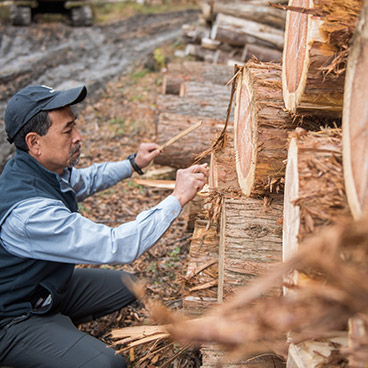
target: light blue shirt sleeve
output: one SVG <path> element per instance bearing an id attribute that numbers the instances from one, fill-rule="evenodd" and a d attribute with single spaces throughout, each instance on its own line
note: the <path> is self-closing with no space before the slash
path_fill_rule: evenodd
<path id="1" fill-rule="evenodd" d="M 80 169 L 76 169 L 72 168 L 71 176 L 69 170 L 64 170 L 64 172 L 61 176 L 62 179 L 66 181 L 65 187 L 71 186 L 75 192 L 79 202 L 99 191 L 104 190 L 116 184 L 120 181 L 132 176 L 132 169 L 129 161 L 126 160 L 118 162 L 110 162 L 94 164 L 88 167 Z"/>
<path id="2" fill-rule="evenodd" d="M 168 228 L 181 211 L 181 206 L 177 198 L 173 196 L 169 196 L 155 207 L 139 214 L 135 220 L 121 225 L 115 228 L 96 223 L 84 217 L 80 214 L 70 212 L 60 201 L 42 198 L 34 198 L 21 202 L 12 211 L 2 226 L 0 235 L 6 249 L 11 253 L 21 257 L 71 263 L 110 264 L 131 263 L 155 244 Z M 81 187 L 80 192 L 86 194 L 86 190 Z M 96 182 L 95 187 L 100 187 Z"/>

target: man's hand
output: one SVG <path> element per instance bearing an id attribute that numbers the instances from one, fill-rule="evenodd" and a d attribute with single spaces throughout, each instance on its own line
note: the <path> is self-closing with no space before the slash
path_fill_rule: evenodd
<path id="1" fill-rule="evenodd" d="M 139 146 L 135 160 L 136 164 L 142 169 L 146 167 L 150 164 L 152 160 L 160 154 L 160 151 L 158 150 L 159 146 L 155 143 L 143 143 Z"/>
<path id="2" fill-rule="evenodd" d="M 179 170 L 177 171 L 175 188 L 172 194 L 174 196 L 178 199 L 182 207 L 191 200 L 195 197 L 196 193 L 202 189 L 206 183 L 208 176 L 208 168 L 206 163 L 201 165 L 194 165 L 186 169 Z"/>

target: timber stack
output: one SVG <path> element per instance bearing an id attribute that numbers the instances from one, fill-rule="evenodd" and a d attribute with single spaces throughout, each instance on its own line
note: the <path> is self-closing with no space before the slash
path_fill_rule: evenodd
<path id="1" fill-rule="evenodd" d="M 201 11 L 201 17 L 196 25 L 187 24 L 182 27 L 183 40 L 187 44 L 184 54 L 193 56 L 200 60 L 211 63 L 232 65 L 236 63 L 242 63 L 254 57 L 262 61 L 281 61 L 284 38 L 285 16 L 285 11 L 269 5 L 275 1 L 255 0 L 238 0 L 234 1 L 224 0 L 216 0 L 212 1 L 200 0 L 199 4 Z M 281 0 L 276 3 L 286 3 Z"/>
<path id="2" fill-rule="evenodd" d="M 190 166 L 198 155 L 207 149 L 215 132 L 223 127 L 229 103 L 229 95 L 232 87 L 226 84 L 233 77 L 233 68 L 222 65 L 216 65 L 200 62 L 187 61 L 181 64 L 169 63 L 163 77 L 162 93 L 158 97 L 156 103 L 156 134 L 158 143 L 163 144 L 174 136 L 197 122 L 202 121 L 201 126 L 193 132 L 187 135 L 180 140 L 165 149 L 164 153 L 155 159 L 155 163 L 176 168 L 184 168 Z M 229 121 L 233 120 L 232 114 Z M 205 161 L 209 162 L 208 157 Z"/>
<path id="3" fill-rule="evenodd" d="M 311 238 L 318 236 L 329 226 L 346 226 L 346 221 L 361 220 L 368 210 L 368 78 L 368 1 L 356 0 L 290 0 L 288 5 L 279 10 L 286 13 L 285 42 L 276 47 L 283 48 L 282 63 L 250 60 L 232 70 L 225 66 L 220 70 L 227 76 L 222 81 L 234 78 L 231 87 L 216 83 L 209 70 L 220 66 L 204 63 L 201 74 L 196 77 L 197 63 L 169 67 L 179 78 L 166 81 L 166 90 L 158 99 L 158 135 L 160 142 L 167 140 L 160 129 L 168 131 L 171 124 L 177 132 L 200 118 L 205 120 L 202 133 L 195 134 L 183 145 L 210 153 L 206 159 L 210 166 L 209 188 L 195 224 L 184 288 L 183 303 L 186 314 L 198 316 L 210 307 L 212 315 L 220 305 L 225 305 L 237 292 L 283 262 L 287 264 L 301 251 L 307 254 Z M 338 338 L 325 338 L 332 333 L 328 329 L 311 340 L 293 340 L 293 331 L 285 330 L 284 334 L 291 332 L 283 358 L 287 368 L 306 368 L 329 363 L 336 351 L 345 346 L 345 354 L 351 354 L 352 367 L 368 367 L 357 351 L 367 344 L 367 310 L 359 309 L 359 314 L 325 324 L 340 329 Z M 221 360 L 226 368 L 243 366 L 257 368 L 280 367 L 285 365 L 277 356 L 264 347 L 258 350 L 263 357 L 251 355 L 243 343 L 242 362 L 235 362 L 219 351 L 218 343 L 225 343 L 216 331 L 211 342 L 202 346 L 203 368 L 213 368 Z M 283 273 L 284 281 L 264 294 L 260 300 L 277 295 L 280 307 L 293 302 L 299 288 L 328 284 L 327 272 L 315 272 L 308 268 Z M 210 9 L 207 21 L 217 22 L 237 13 L 223 15 L 225 7 L 242 12 L 242 5 L 263 7 L 260 1 L 230 2 L 223 0 L 202 4 L 203 9 Z M 177 156 L 176 160 L 167 158 L 166 164 L 179 167 L 180 153 L 187 147 L 173 146 L 170 155 Z M 232 97 L 234 101 L 233 115 L 227 114 Z M 363 268 L 368 275 L 366 258 Z M 341 334 L 341 320 L 346 328 Z M 200 148 L 197 142 L 205 142 Z M 192 67 L 193 75 L 187 72 Z"/>

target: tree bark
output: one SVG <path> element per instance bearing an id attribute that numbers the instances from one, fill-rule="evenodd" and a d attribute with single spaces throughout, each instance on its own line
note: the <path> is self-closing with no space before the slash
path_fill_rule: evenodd
<path id="1" fill-rule="evenodd" d="M 223 65 L 216 65 L 208 63 L 198 62 L 186 62 L 182 63 L 170 63 L 167 68 L 167 72 L 164 74 L 163 81 L 163 85 L 162 94 L 179 94 L 180 86 L 183 81 L 195 81 L 199 83 L 206 82 L 225 86 L 228 81 L 233 77 L 233 68 Z M 174 86 L 168 90 L 168 86 Z M 171 92 L 172 89 L 176 92 Z"/>
<path id="2" fill-rule="evenodd" d="M 221 193 L 225 193 L 229 192 L 233 190 L 240 190 L 238 183 L 235 167 L 234 138 L 233 125 L 228 125 L 226 133 L 226 139 L 224 148 L 220 151 L 211 153 L 209 172 L 209 187 Z M 215 135 L 217 136 L 222 132 L 217 128 Z"/>
<path id="3" fill-rule="evenodd" d="M 223 301 L 226 297 L 234 292 L 237 287 L 245 285 L 269 269 L 270 266 L 276 262 L 281 262 L 282 256 L 282 232 L 283 200 L 281 195 L 277 195 L 270 199 L 263 199 L 245 198 L 237 199 L 225 197 L 221 215 L 219 260 L 219 275 L 218 296 L 219 302 Z"/>
<path id="4" fill-rule="evenodd" d="M 231 85 L 229 86 L 211 83 L 206 81 L 202 82 L 194 81 L 183 81 L 181 84 L 179 96 L 182 97 L 193 98 L 201 100 L 208 100 L 213 99 L 218 102 L 220 102 L 225 105 L 229 103 L 231 92 Z"/>
<path id="5" fill-rule="evenodd" d="M 282 50 L 284 41 L 283 31 L 279 29 L 266 25 L 261 24 L 250 20 L 247 20 L 223 14 L 217 14 L 216 21 L 211 30 L 211 38 L 216 40 L 236 46 L 243 46 L 248 42 L 249 37 L 253 37 L 267 43 L 280 50 Z"/>
<path id="6" fill-rule="evenodd" d="M 164 149 L 164 150 L 159 156 L 155 158 L 155 163 L 166 166 L 170 166 L 176 168 L 185 168 L 191 166 L 195 158 L 195 157 L 210 147 L 216 130 L 222 128 L 224 125 L 224 121 L 207 118 L 198 118 L 194 116 L 190 116 L 167 113 L 161 113 L 159 116 L 157 126 L 157 143 L 161 145 L 182 131 L 201 120 L 203 120 L 202 125 L 194 131 L 188 134 L 176 142 Z M 206 162 L 210 162 L 208 157 Z"/>
<path id="7" fill-rule="evenodd" d="M 343 103 L 344 71 L 350 38 L 354 29 L 360 6 L 360 0 L 331 1 L 327 0 L 289 0 L 289 6 L 308 9 L 310 13 L 303 13 L 299 11 L 288 11 L 286 20 L 285 41 L 283 56 L 283 70 L 282 74 L 284 101 L 287 109 L 293 113 L 328 115 L 336 118 L 341 117 Z"/>
<path id="8" fill-rule="evenodd" d="M 342 163 L 341 130 L 336 129 L 317 132 L 310 132 L 302 131 L 298 133 L 293 133 L 289 147 L 285 180 L 284 209 L 283 236 L 283 261 L 290 259 L 297 251 L 301 242 L 309 236 L 318 233 L 324 226 L 336 224 L 350 215 L 344 188 L 343 170 Z M 298 275 L 294 273 L 286 277 L 291 283 L 298 283 Z"/>
<path id="9" fill-rule="evenodd" d="M 368 3 L 366 2 L 362 10 L 353 41 L 348 60 L 345 84 L 343 116 L 343 153 L 344 169 L 346 192 L 350 208 L 354 218 L 359 219 L 368 209 L 368 112 L 366 107 L 368 99 L 368 76 L 367 72 L 368 68 Z"/>
<path id="10" fill-rule="evenodd" d="M 289 131 L 293 130 L 295 126 L 290 116 L 284 111 L 281 87 L 281 69 L 280 64 L 248 62 L 239 76 L 236 92 L 236 102 L 234 116 L 234 143 L 236 162 L 236 169 L 240 187 L 245 195 L 262 195 L 268 192 L 280 192 L 283 188 L 283 182 L 287 152 L 286 144 Z"/>
<path id="11" fill-rule="evenodd" d="M 156 102 L 157 108 L 157 113 L 159 114 L 163 112 L 168 113 L 196 117 L 199 119 L 208 118 L 222 121 L 225 119 L 229 101 L 222 100 L 218 101 L 210 98 L 202 99 L 182 97 L 171 95 L 159 95 Z"/>

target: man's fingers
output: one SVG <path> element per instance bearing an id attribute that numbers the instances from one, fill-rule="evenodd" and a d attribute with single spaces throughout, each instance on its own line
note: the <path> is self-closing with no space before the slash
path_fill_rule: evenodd
<path id="1" fill-rule="evenodd" d="M 194 173 L 203 173 L 207 178 L 209 170 L 208 167 L 209 166 L 206 164 L 201 165 L 193 165 L 187 169 Z"/>
<path id="2" fill-rule="evenodd" d="M 162 152 L 157 149 L 153 149 L 155 150 L 150 151 L 147 156 L 148 159 L 151 160 L 158 156 L 158 155 Z"/>
<path id="3" fill-rule="evenodd" d="M 141 145 L 142 149 L 147 150 L 145 151 L 150 151 L 155 150 L 159 148 L 159 145 L 155 143 L 142 143 Z"/>

